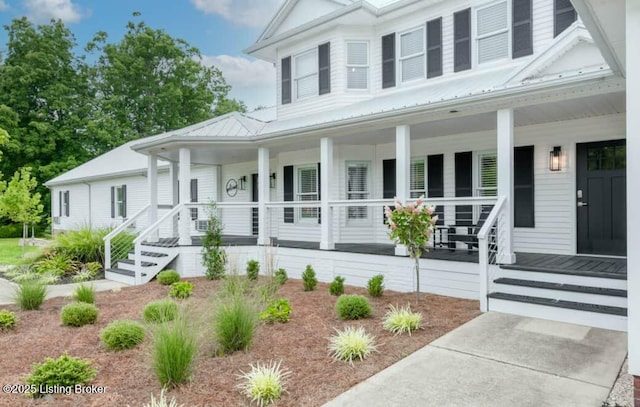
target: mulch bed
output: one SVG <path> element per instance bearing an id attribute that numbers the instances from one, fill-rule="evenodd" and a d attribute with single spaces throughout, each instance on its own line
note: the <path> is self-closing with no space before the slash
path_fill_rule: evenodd
<path id="1" fill-rule="evenodd" d="M 197 357 L 191 382 L 167 393 L 186 406 L 249 406 L 249 400 L 236 389 L 239 373 L 259 361 L 282 360 L 282 366 L 292 371 L 286 384 L 287 391 L 276 406 L 320 406 L 348 389 L 478 315 L 478 302 L 434 295 L 422 294 L 419 305 L 415 304 L 415 294 L 386 291 L 381 298 L 370 299 L 374 316 L 366 320 L 345 322 L 338 319 L 334 307 L 336 298 L 328 295 L 328 284 L 319 283 L 316 292 L 304 292 L 300 280 L 290 280 L 278 290 L 278 296 L 290 300 L 293 311 L 287 324 L 262 325 L 258 327 L 251 350 L 220 357 L 213 357 L 213 347 L 209 335 L 203 333 L 201 351 Z M 92 384 L 106 387 L 106 394 L 89 394 L 56 395 L 34 400 L 18 395 L 0 393 L 0 406 L 141 406 L 149 401 L 151 393 L 158 395 L 161 388 L 150 366 L 150 338 L 146 339 L 144 345 L 135 349 L 116 353 L 106 351 L 99 341 L 99 331 L 112 321 L 119 319 L 139 319 L 144 305 L 167 295 L 168 288 L 153 282 L 119 291 L 98 293 L 96 303 L 100 310 L 98 324 L 76 328 L 62 326 L 59 317 L 60 309 L 71 300 L 63 298 L 47 300 L 40 311 L 20 312 L 13 306 L 2 307 L 18 312 L 19 324 L 13 331 L 0 332 L 0 384 L 20 384 L 33 363 L 43 361 L 45 357 L 58 357 L 65 349 L 72 356 L 92 359 L 99 372 Z M 333 361 L 327 352 L 328 338 L 338 329 L 347 325 L 362 326 L 376 337 L 379 353 L 374 353 L 368 359 L 351 364 Z M 381 322 L 389 304 L 403 305 L 412 303 L 412 310 L 422 312 L 427 324 L 425 328 L 410 335 L 395 336 L 383 330 Z M 193 297 L 185 301 L 193 310 L 211 308 L 212 301 L 209 297 L 220 283 L 197 278 L 189 280 L 195 284 Z M 344 286 L 347 294 L 366 294 L 366 289 Z M 202 328 L 211 323 L 206 320 L 199 323 Z"/>

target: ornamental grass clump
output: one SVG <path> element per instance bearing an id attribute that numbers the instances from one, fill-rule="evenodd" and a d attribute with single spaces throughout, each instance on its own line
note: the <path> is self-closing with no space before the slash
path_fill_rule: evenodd
<path id="1" fill-rule="evenodd" d="M 28 280 L 19 283 L 15 291 L 15 304 L 22 310 L 38 310 L 46 298 L 47 291 L 47 287 L 41 280 Z"/>
<path id="2" fill-rule="evenodd" d="M 143 311 L 143 317 L 146 323 L 161 323 L 173 321 L 176 317 L 178 313 L 178 305 L 173 301 L 169 299 L 161 299 L 163 300 L 153 301 L 146 305 Z"/>
<path id="3" fill-rule="evenodd" d="M 174 396 L 169 400 L 166 396 L 166 388 L 163 388 L 157 401 L 152 393 L 150 402 L 144 405 L 143 407 L 184 407 L 184 405 L 178 405 L 176 400 Z"/>
<path id="4" fill-rule="evenodd" d="M 383 325 L 384 329 L 398 335 L 406 332 L 411 336 L 411 332 L 421 328 L 422 322 L 422 314 L 418 312 L 412 312 L 409 305 L 399 308 L 395 307 L 391 305 L 389 310 L 384 317 Z"/>
<path id="5" fill-rule="evenodd" d="M 178 272 L 172 269 L 168 269 L 160 272 L 156 277 L 159 284 L 164 285 L 171 285 L 175 283 L 180 281 L 181 276 Z"/>
<path id="6" fill-rule="evenodd" d="M 153 346 L 152 344 L 153 368 L 159 381 L 162 386 L 173 387 L 185 383 L 190 379 L 193 367 L 193 363 L 197 350 L 197 334 L 192 325 L 181 314 L 172 323 L 160 324 L 155 326 L 152 330 Z"/>
<path id="7" fill-rule="evenodd" d="M 416 279 L 416 302 L 419 302 L 419 272 L 420 268 L 419 263 L 420 257 L 430 244 L 430 239 L 439 216 L 434 215 L 435 207 L 424 205 L 424 197 L 419 197 L 415 203 L 410 203 L 405 206 L 396 198 L 395 206 L 392 211 L 387 205 L 385 208 L 385 219 L 390 231 L 390 237 L 393 241 L 406 247 L 409 253 L 410 258 L 414 260 Z"/>
<path id="8" fill-rule="evenodd" d="M 318 281 L 316 277 L 316 274 L 311 265 L 307 265 L 305 270 L 302 274 L 302 276 L 304 291 L 314 291 L 317 285 Z"/>
<path id="9" fill-rule="evenodd" d="M 143 342 L 145 335 L 145 329 L 141 324 L 135 321 L 125 320 L 120 320 L 112 322 L 100 332 L 100 338 L 102 342 L 108 350 L 119 351 L 133 348 L 134 347 Z"/>
<path id="10" fill-rule="evenodd" d="M 79 284 L 76 288 L 72 296 L 76 301 L 91 304 L 95 304 L 95 288 L 91 285 Z"/>
<path id="11" fill-rule="evenodd" d="M 215 338 L 220 346 L 220 350 L 224 353 L 229 353 L 250 348 L 258 320 L 258 314 L 254 306 L 249 298 L 242 296 L 236 296 L 227 298 L 216 307 L 213 323 L 215 335 Z"/>
<path id="12" fill-rule="evenodd" d="M 361 295 L 341 295 L 336 303 L 336 309 L 339 317 L 344 320 L 356 320 L 366 318 L 370 316 L 372 312 L 372 310 L 367 298 Z"/>
<path id="13" fill-rule="evenodd" d="M 98 309 L 95 305 L 81 302 L 74 302 L 63 307 L 61 311 L 61 320 L 64 325 L 76 327 L 80 327 L 89 324 L 94 324 L 98 317 Z"/>
<path id="14" fill-rule="evenodd" d="M 336 360 L 345 361 L 351 363 L 356 359 L 365 360 L 372 352 L 377 351 L 377 347 L 375 343 L 375 337 L 367 333 L 363 327 L 356 328 L 348 326 L 342 331 L 336 329 L 336 335 L 329 338 L 329 351 L 332 357 Z"/>
<path id="15" fill-rule="evenodd" d="M 251 364 L 251 371 L 242 373 L 239 377 L 242 381 L 237 387 L 248 397 L 260 407 L 268 405 L 279 399 L 284 391 L 284 384 L 286 377 L 292 373 L 281 367 L 281 361 L 278 362 L 272 361 L 267 364 L 261 364 L 259 361 L 255 366 Z"/>
<path id="16" fill-rule="evenodd" d="M 38 398 L 46 395 L 40 392 L 42 389 L 51 388 L 55 386 L 63 387 L 87 384 L 95 378 L 96 370 L 92 365 L 92 361 L 90 360 L 71 357 L 66 352 L 56 359 L 48 358 L 42 363 L 35 363 L 30 374 L 24 379 L 27 385 L 33 386 L 34 391 L 30 393 L 31 397 Z"/>
<path id="17" fill-rule="evenodd" d="M 344 278 L 340 276 L 336 276 L 329 286 L 329 292 L 331 295 L 338 296 L 342 295 L 344 292 L 344 284 L 345 278 Z"/>

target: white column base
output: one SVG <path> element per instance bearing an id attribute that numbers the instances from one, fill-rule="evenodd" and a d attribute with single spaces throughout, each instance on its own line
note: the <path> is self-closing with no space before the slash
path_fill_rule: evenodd
<path id="1" fill-rule="evenodd" d="M 497 262 L 501 264 L 515 264 L 516 262 L 516 257 L 515 253 L 505 253 L 503 254 L 502 254 L 498 257 Z"/>
<path id="2" fill-rule="evenodd" d="M 396 245 L 395 248 L 395 256 L 409 257 L 409 253 L 407 247 L 403 245 Z"/>
<path id="3" fill-rule="evenodd" d="M 335 250 L 335 243 L 333 242 L 321 241 L 320 244 L 320 250 Z"/>
<path id="4" fill-rule="evenodd" d="M 271 239 L 268 237 L 259 237 L 257 240 L 257 245 L 265 246 L 271 244 Z"/>

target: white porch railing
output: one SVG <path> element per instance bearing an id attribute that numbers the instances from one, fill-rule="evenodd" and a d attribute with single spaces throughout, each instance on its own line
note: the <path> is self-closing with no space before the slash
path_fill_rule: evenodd
<path id="1" fill-rule="evenodd" d="M 103 238 L 105 245 L 105 262 L 104 266 L 105 270 L 109 269 L 115 266 L 117 260 L 126 257 L 126 255 L 133 247 L 132 243 L 135 236 L 147 226 L 145 221 L 144 225 L 140 224 L 140 220 L 146 220 L 144 216 L 151 206 L 147 205 L 141 209 L 118 226 Z"/>
<path id="2" fill-rule="evenodd" d="M 489 292 L 490 281 L 493 281 L 492 269 L 496 268 L 499 251 L 505 245 L 499 243 L 499 236 L 498 231 L 500 220 L 503 216 L 506 199 L 502 195 L 497 201 L 478 234 L 479 252 L 480 308 L 482 312 L 488 312 L 488 301 L 487 296 Z"/>

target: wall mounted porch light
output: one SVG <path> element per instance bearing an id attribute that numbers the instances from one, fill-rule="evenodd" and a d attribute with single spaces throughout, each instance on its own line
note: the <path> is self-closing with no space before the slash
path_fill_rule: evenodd
<path id="1" fill-rule="evenodd" d="M 275 188 L 276 186 L 276 173 L 271 173 L 270 176 L 270 188 Z"/>
<path id="2" fill-rule="evenodd" d="M 560 171 L 562 168 L 562 151 L 560 146 L 556 146 L 550 151 L 549 158 L 549 170 L 555 172 Z"/>
<path id="3" fill-rule="evenodd" d="M 239 190 L 243 190 L 242 191 L 246 190 L 246 185 L 247 179 L 246 175 L 241 177 L 238 180 L 239 186 Z"/>

